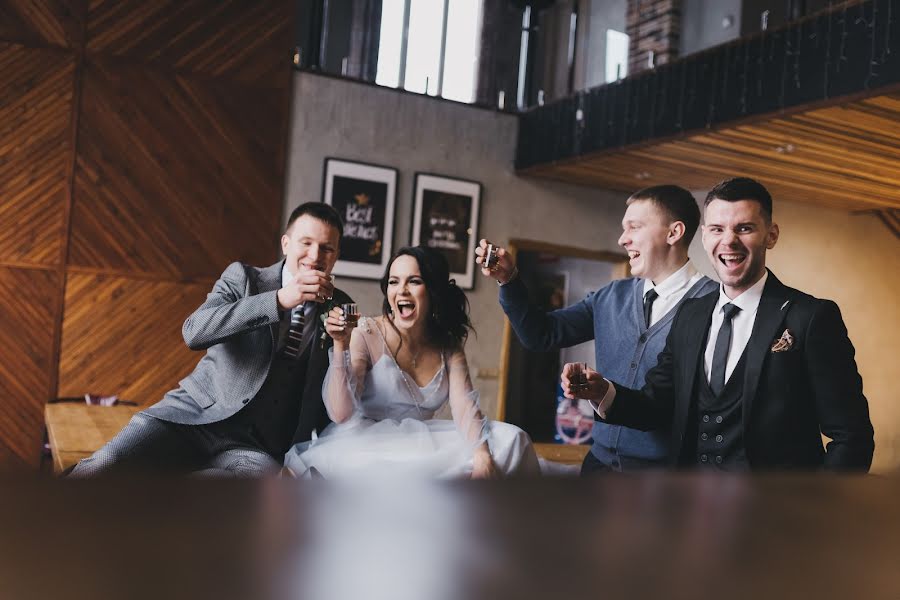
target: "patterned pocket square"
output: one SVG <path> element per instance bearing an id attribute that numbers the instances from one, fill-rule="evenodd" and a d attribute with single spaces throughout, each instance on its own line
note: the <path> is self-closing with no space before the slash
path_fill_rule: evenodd
<path id="1" fill-rule="evenodd" d="M 780 338 L 773 343 L 771 347 L 771 352 L 775 353 L 788 351 L 793 347 L 794 339 L 793 333 L 789 329 L 785 329 Z"/>

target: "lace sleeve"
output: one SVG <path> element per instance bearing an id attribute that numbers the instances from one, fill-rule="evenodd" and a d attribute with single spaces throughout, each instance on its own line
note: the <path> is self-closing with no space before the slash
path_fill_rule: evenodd
<path id="1" fill-rule="evenodd" d="M 475 445 L 487 440 L 487 434 L 486 421 L 479 406 L 479 397 L 478 392 L 474 390 L 469 373 L 466 357 L 463 350 L 459 349 L 451 354 L 448 360 L 449 386 L 449 403 L 454 422 L 462 435 Z"/>
<path id="2" fill-rule="evenodd" d="M 329 349 L 329 367 L 326 373 L 322 390 L 322 395 L 329 417 L 336 423 L 344 422 L 360 410 L 360 400 L 367 371 L 371 368 L 372 362 L 364 330 L 359 326 L 351 334 L 349 349 L 339 354 L 335 353 L 333 348 Z"/>

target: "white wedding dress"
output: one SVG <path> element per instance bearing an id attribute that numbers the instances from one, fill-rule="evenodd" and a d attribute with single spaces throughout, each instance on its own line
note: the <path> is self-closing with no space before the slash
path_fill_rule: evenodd
<path id="1" fill-rule="evenodd" d="M 478 405 L 478 396 L 472 387 L 464 352 L 460 350 L 442 358 L 441 366 L 427 385 L 419 387 L 410 375 L 401 370 L 389 350 L 378 323 L 364 317 L 351 336 L 350 350 L 340 355 L 330 354 L 331 361 L 323 386 L 323 398 L 332 418 L 337 401 L 352 402 L 354 413 L 346 422 L 330 424 L 314 441 L 295 445 L 285 456 L 285 466 L 298 476 L 308 475 L 312 467 L 327 479 L 366 478 L 375 477 L 466 478 L 473 472 L 473 448 L 486 439 L 497 468 L 504 474 L 539 474 L 540 467 L 529 437 L 519 428 L 506 423 L 484 420 Z M 448 402 L 454 420 L 434 419 L 435 413 Z"/>

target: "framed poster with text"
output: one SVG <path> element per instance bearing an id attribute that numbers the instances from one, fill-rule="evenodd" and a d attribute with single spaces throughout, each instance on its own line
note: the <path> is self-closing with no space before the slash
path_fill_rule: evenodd
<path id="1" fill-rule="evenodd" d="M 474 252 L 478 241 L 478 223 L 481 191 L 481 184 L 477 182 L 429 174 L 417 173 L 415 177 L 413 219 L 411 238 L 411 245 L 424 245 L 440 251 L 448 259 L 451 275 L 462 289 L 473 289 L 476 265 Z"/>
<path id="2" fill-rule="evenodd" d="M 341 242 L 340 257 L 333 270 L 333 274 L 366 279 L 380 279 L 391 255 L 396 197 L 397 170 L 393 168 L 326 157 L 324 169 L 322 201 L 334 207 L 340 215 L 344 223 L 344 234 Z"/>

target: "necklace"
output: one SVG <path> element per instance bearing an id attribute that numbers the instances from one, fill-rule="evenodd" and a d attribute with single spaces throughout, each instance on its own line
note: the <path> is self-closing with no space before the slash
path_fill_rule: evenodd
<path id="1" fill-rule="evenodd" d="M 417 370 L 417 361 L 425 345 L 425 344 L 420 345 L 418 351 L 413 352 L 411 348 L 411 344 L 406 344 L 407 351 L 411 358 L 411 363 L 413 370 Z M 400 339 L 396 351 L 391 350 L 391 353 L 395 361 L 399 364 L 399 353 L 403 345 L 402 337 Z M 390 346 L 388 346 L 389 350 L 390 350 Z"/>
<path id="2" fill-rule="evenodd" d="M 386 334 L 387 328 L 382 332 L 379 325 L 379 331 L 382 335 L 383 340 L 387 350 L 390 354 L 403 382 L 416 409 L 420 416 L 424 416 L 421 404 L 418 399 L 417 394 L 414 393 L 407 374 L 400 366 L 397 357 L 399 353 L 400 344 L 395 352 L 388 343 Z M 412 364 L 414 371 L 417 367 L 417 360 L 424 346 L 423 344 L 415 354 L 409 351 L 412 357 Z M 421 396 L 421 390 L 416 386 L 419 391 Z M 402 344 L 402 338 L 399 343 Z"/>
<path id="3" fill-rule="evenodd" d="M 417 359 L 419 356 L 421 352 L 422 348 L 420 347 L 418 351 L 414 353 L 412 353 L 411 349 L 407 349 L 411 355 L 412 359 L 412 366 L 415 371 L 417 368 Z"/>
<path id="4" fill-rule="evenodd" d="M 413 370 L 417 370 L 417 360 L 426 344 L 422 343 L 414 354 L 411 349 L 411 344 L 407 344 L 407 351 L 411 357 L 411 363 Z M 398 355 L 403 343 L 402 337 L 399 336 L 399 330 L 398 333 L 399 343 L 396 351 L 392 350 L 390 351 L 395 361 L 399 367 Z M 388 346 L 389 350 L 390 346 Z"/>
<path id="5" fill-rule="evenodd" d="M 401 378 L 405 385 L 408 391 L 410 397 L 416 409 L 420 416 L 422 416 L 422 410 L 421 405 L 416 395 L 413 391 L 407 375 L 398 365 L 398 370 L 400 373 Z"/>

